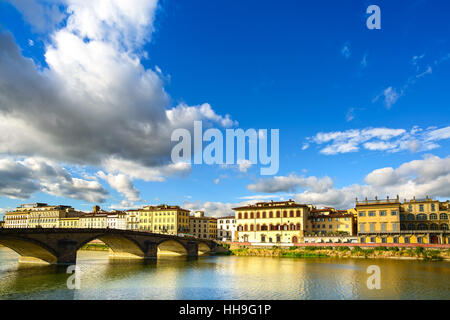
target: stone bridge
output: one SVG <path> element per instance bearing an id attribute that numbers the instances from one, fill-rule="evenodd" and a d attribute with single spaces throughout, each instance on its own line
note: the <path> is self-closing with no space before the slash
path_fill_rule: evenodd
<path id="1" fill-rule="evenodd" d="M 20 255 L 19 261 L 32 263 L 43 262 L 54 264 L 75 264 L 77 256 L 77 251 L 86 244 L 95 239 L 101 240 L 110 247 L 110 256 L 114 258 L 153 258 L 160 254 L 183 255 L 196 258 L 199 254 L 214 252 L 217 244 L 213 241 L 193 238 L 187 238 L 161 234 L 111 229 L 0 229 L 0 244 L 13 250 Z"/>

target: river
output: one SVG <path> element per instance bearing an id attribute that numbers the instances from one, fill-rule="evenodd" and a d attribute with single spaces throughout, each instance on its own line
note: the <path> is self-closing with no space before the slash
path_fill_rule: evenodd
<path id="1" fill-rule="evenodd" d="M 256 257 L 217 256 L 206 256 L 196 259 L 160 257 L 156 260 L 140 261 L 109 260 L 107 252 L 79 251 L 77 265 L 80 270 L 80 290 L 69 290 L 66 283 L 70 275 L 65 272 L 67 267 L 53 266 L 36 266 L 18 265 L 18 255 L 6 248 L 0 246 L 0 299 L 192 299 L 196 300 L 243 299 L 255 300 L 262 299 L 450 299 L 450 263 L 407 260 L 336 259 L 325 258 L 303 259 Z M 377 265 L 380 269 L 380 279 L 381 289 L 367 289 L 367 268 L 371 265 Z"/>

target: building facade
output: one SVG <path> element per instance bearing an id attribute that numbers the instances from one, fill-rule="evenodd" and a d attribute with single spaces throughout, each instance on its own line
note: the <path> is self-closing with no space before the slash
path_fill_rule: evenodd
<path id="1" fill-rule="evenodd" d="M 241 242 L 266 243 L 299 243 L 303 241 L 305 227 L 310 208 L 302 204 L 298 204 L 291 200 L 282 202 L 263 202 L 242 207 L 234 208 L 236 215 L 237 234 L 236 238 Z"/>
<path id="2" fill-rule="evenodd" d="M 60 225 L 60 219 L 79 214 L 79 213 L 69 206 L 59 205 L 54 206 L 43 203 L 35 203 L 31 204 L 22 204 L 14 210 L 5 214 L 5 228 L 58 228 Z"/>
<path id="3" fill-rule="evenodd" d="M 192 215 L 191 215 L 189 220 L 190 226 L 189 233 L 197 238 L 206 239 L 217 239 L 217 219 L 215 218 L 205 216 L 203 211 L 197 211 Z"/>
<path id="4" fill-rule="evenodd" d="M 236 228 L 236 220 L 234 216 L 225 216 L 227 217 L 223 217 L 217 218 L 217 239 L 223 241 L 233 241 L 235 240 Z"/>
<path id="5" fill-rule="evenodd" d="M 305 230 L 306 235 L 311 236 L 352 236 L 356 235 L 356 216 L 352 213 L 350 213 L 346 210 L 337 210 L 333 208 L 318 209 L 314 208 L 309 211 L 308 218 Z"/>
<path id="6" fill-rule="evenodd" d="M 385 199 L 366 200 L 360 201 L 356 200 L 356 208 L 358 223 L 358 235 L 360 243 L 420 243 L 449 244 L 449 223 L 450 205 L 449 201 L 443 202 L 426 197 L 425 199 L 416 199 L 400 201 L 398 196 L 394 199 L 387 198 Z"/>
<path id="7" fill-rule="evenodd" d="M 139 221 L 138 228 L 141 231 L 166 234 L 177 235 L 180 233 L 185 233 L 189 231 L 189 211 L 178 206 L 173 206 L 164 204 L 157 206 L 146 206 L 141 209 L 133 210 Z"/>
<path id="8" fill-rule="evenodd" d="M 106 224 L 108 229 L 126 230 L 127 228 L 127 222 L 126 215 L 124 212 L 118 211 L 114 211 L 116 212 L 111 212 L 107 215 L 107 219 Z"/>

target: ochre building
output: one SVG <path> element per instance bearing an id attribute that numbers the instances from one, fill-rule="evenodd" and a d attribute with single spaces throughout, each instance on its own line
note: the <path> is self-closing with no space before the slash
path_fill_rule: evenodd
<path id="1" fill-rule="evenodd" d="M 449 211 L 450 205 L 449 201 L 443 202 L 426 197 L 425 199 L 416 199 L 400 201 L 398 195 L 397 198 L 391 199 L 389 197 L 385 199 L 364 200 L 360 201 L 356 198 L 356 208 L 358 223 L 358 235 L 360 243 L 421 243 L 446 244 L 450 243 L 449 239 Z"/>

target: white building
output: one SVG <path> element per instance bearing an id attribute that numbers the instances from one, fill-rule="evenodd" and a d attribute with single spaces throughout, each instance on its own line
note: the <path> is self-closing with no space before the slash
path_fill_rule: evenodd
<path id="1" fill-rule="evenodd" d="M 106 221 L 107 227 L 107 228 L 111 229 L 126 230 L 127 228 L 127 216 L 125 213 L 121 212 L 113 212 L 109 214 L 108 213 Z"/>
<path id="2" fill-rule="evenodd" d="M 234 216 L 225 216 L 227 217 L 223 217 L 217 218 L 217 239 L 223 241 L 233 241 L 235 238 L 236 225 L 236 221 Z"/>

